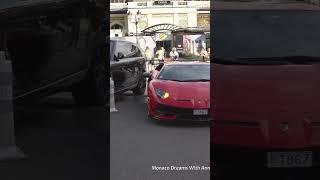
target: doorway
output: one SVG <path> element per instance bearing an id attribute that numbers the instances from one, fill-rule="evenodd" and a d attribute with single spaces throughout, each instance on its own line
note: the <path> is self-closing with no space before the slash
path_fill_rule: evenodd
<path id="1" fill-rule="evenodd" d="M 171 40 L 167 40 L 163 41 L 156 41 L 156 49 L 157 49 L 161 47 L 165 47 L 164 48 L 166 52 L 166 57 L 169 55 L 172 47 Z"/>

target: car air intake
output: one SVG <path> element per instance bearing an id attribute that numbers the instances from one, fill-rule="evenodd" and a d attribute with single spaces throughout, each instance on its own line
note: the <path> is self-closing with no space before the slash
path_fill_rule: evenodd
<path id="1" fill-rule="evenodd" d="M 191 102 L 191 100 L 189 99 L 178 99 L 175 101 L 182 102 Z"/>

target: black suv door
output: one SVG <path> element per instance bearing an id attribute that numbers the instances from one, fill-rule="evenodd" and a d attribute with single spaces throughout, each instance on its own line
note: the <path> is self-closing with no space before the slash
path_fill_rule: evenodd
<path id="1" fill-rule="evenodd" d="M 129 84 L 135 87 L 138 83 L 140 79 L 144 69 L 144 66 L 145 60 L 140 49 L 139 50 L 138 46 L 132 43 L 130 43 L 130 54 L 128 58 L 130 58 L 128 62 L 128 65 L 131 71 L 130 75 Z"/>
<path id="2" fill-rule="evenodd" d="M 124 84 L 126 83 L 127 79 L 127 73 L 125 69 L 125 64 L 123 60 L 124 57 L 120 58 L 119 56 L 121 52 L 123 56 L 124 55 L 120 48 L 119 50 L 119 48 L 118 41 L 110 41 L 110 69 L 111 73 L 110 74 L 113 80 L 114 80 L 115 92 L 121 91 L 121 90 L 125 88 Z"/>
<path id="3" fill-rule="evenodd" d="M 115 62 L 115 66 L 118 68 L 114 68 L 120 73 L 116 75 L 121 77 L 115 77 L 114 75 L 115 81 L 115 82 L 118 81 L 118 84 L 122 86 L 118 88 L 121 90 L 126 89 L 126 90 L 134 88 L 137 84 L 139 80 L 141 72 L 144 59 L 139 48 L 134 44 L 130 42 L 126 41 L 117 41 L 115 49 L 115 54 L 123 54 L 123 58 Z"/>

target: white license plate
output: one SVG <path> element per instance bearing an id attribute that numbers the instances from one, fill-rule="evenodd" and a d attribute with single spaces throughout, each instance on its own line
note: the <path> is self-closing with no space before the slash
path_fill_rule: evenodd
<path id="1" fill-rule="evenodd" d="M 208 115 L 208 110 L 206 109 L 197 109 L 193 110 L 193 115 Z"/>
<path id="2" fill-rule="evenodd" d="M 311 151 L 303 151 L 301 152 L 268 152 L 268 156 L 267 163 L 268 167 L 292 167 L 311 167 L 312 165 L 312 159 L 313 159 Z"/>

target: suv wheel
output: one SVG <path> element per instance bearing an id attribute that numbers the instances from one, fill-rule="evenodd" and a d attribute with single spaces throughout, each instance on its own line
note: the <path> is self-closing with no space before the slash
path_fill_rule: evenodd
<path id="1" fill-rule="evenodd" d="M 136 95 L 143 95 L 145 93 L 146 85 L 146 81 L 144 77 L 142 76 L 144 75 L 141 75 L 138 83 L 137 87 L 136 87 L 132 90 L 135 96 Z"/>

